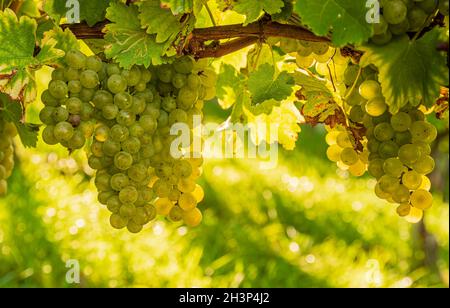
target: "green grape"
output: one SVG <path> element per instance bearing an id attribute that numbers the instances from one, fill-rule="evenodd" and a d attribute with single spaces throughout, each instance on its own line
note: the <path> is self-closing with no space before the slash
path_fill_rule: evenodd
<path id="1" fill-rule="evenodd" d="M 375 139 L 369 139 L 368 144 L 367 142 L 367 147 L 371 153 L 376 153 L 380 150 L 379 149 L 381 143 Z"/>
<path id="2" fill-rule="evenodd" d="M 98 190 L 101 191 L 107 191 L 111 189 L 110 185 L 110 181 L 111 177 L 106 173 L 99 174 L 99 172 L 98 171 L 95 180 L 95 184 Z"/>
<path id="3" fill-rule="evenodd" d="M 129 178 L 134 181 L 137 182 L 144 182 L 147 177 L 147 170 L 144 165 L 141 164 L 137 164 L 130 167 L 127 172 Z"/>
<path id="4" fill-rule="evenodd" d="M 190 177 L 192 174 L 193 170 L 192 166 L 188 161 L 184 160 L 181 160 L 176 162 L 173 168 L 173 172 L 177 177 L 186 178 Z"/>
<path id="5" fill-rule="evenodd" d="M 120 110 L 116 117 L 117 124 L 128 127 L 134 124 L 136 120 L 136 115 L 131 112 L 127 110 Z"/>
<path id="6" fill-rule="evenodd" d="M 135 215 L 132 218 L 132 222 L 139 226 L 141 226 L 141 230 L 143 225 L 147 224 L 150 220 L 149 221 L 149 216 L 146 209 L 144 208 L 137 208 L 136 211 Z M 138 230 L 137 227 L 135 230 Z M 138 232 L 140 231 L 136 231 Z"/>
<path id="7" fill-rule="evenodd" d="M 103 164 L 100 158 L 94 156 L 90 156 L 88 159 L 88 164 L 91 168 L 95 170 L 99 170 L 103 168 Z"/>
<path id="8" fill-rule="evenodd" d="M 67 52 L 66 53 L 65 58 L 65 62 L 71 67 L 75 69 L 81 69 L 85 67 L 86 63 L 86 57 L 84 54 L 77 50 L 71 50 Z"/>
<path id="9" fill-rule="evenodd" d="M 48 125 L 50 126 L 46 126 L 42 132 L 42 138 L 45 143 L 49 145 L 55 145 L 59 142 L 54 135 L 54 126 Z"/>
<path id="10" fill-rule="evenodd" d="M 129 131 L 127 127 L 117 124 L 111 128 L 110 133 L 111 138 L 116 142 L 122 142 L 126 140 L 129 136 Z"/>
<path id="11" fill-rule="evenodd" d="M 187 86 L 190 90 L 195 91 L 199 88 L 201 84 L 201 80 L 199 76 L 196 74 L 190 74 L 187 78 Z"/>
<path id="12" fill-rule="evenodd" d="M 423 180 L 422 179 L 422 175 L 417 172 L 413 170 L 412 170 L 405 173 L 404 174 L 402 178 L 402 182 L 407 188 L 411 190 L 415 190 L 419 188 L 421 185 Z"/>
<path id="13" fill-rule="evenodd" d="M 374 135 L 377 140 L 381 141 L 381 142 L 390 140 L 394 138 L 395 134 L 394 130 L 390 124 L 388 123 L 379 123 L 374 129 Z"/>
<path id="14" fill-rule="evenodd" d="M 110 132 L 110 128 L 105 125 L 99 125 L 95 130 L 94 134 L 94 138 L 98 141 L 100 142 L 104 142 L 108 139 Z"/>
<path id="15" fill-rule="evenodd" d="M 113 228 L 117 229 L 121 229 L 125 228 L 128 224 L 128 219 L 118 214 L 112 214 L 110 218 L 110 223 Z"/>
<path id="16" fill-rule="evenodd" d="M 114 94 L 120 93 L 125 91 L 127 87 L 127 82 L 121 75 L 115 74 L 110 76 L 107 82 L 108 89 Z"/>
<path id="17" fill-rule="evenodd" d="M 51 95 L 49 90 L 48 89 L 44 91 L 43 92 L 41 96 L 41 100 L 44 105 L 50 107 L 56 107 L 60 105 L 59 100 L 54 97 Z"/>
<path id="18" fill-rule="evenodd" d="M 381 95 L 381 88 L 380 84 L 376 81 L 371 80 L 367 80 L 362 83 L 359 88 L 359 92 L 362 97 L 367 100 L 370 100 L 375 98 Z"/>
<path id="19" fill-rule="evenodd" d="M 410 130 L 411 133 L 413 138 L 413 141 L 420 141 L 424 142 L 431 143 L 436 139 L 437 135 L 437 130 L 435 126 L 427 122 L 423 121 L 417 121 L 413 123 L 412 124 Z"/>
<path id="20" fill-rule="evenodd" d="M 93 98 L 95 94 L 95 90 L 93 89 L 91 89 L 83 88 L 79 94 L 79 96 L 78 96 L 82 101 L 86 102 L 90 102 Z"/>
<path id="21" fill-rule="evenodd" d="M 384 160 L 380 159 L 376 159 L 371 161 L 370 160 L 368 167 L 368 171 L 370 175 L 377 179 L 381 178 L 385 173 L 384 168 Z"/>
<path id="22" fill-rule="evenodd" d="M 154 191 L 156 195 L 160 198 L 167 198 L 169 195 L 172 189 L 172 185 L 171 185 L 167 182 L 163 180 L 160 179 L 154 183 L 153 188 Z"/>
<path id="23" fill-rule="evenodd" d="M 424 0 L 417 3 L 420 8 L 425 12 L 428 14 L 429 14 L 433 13 L 438 5 L 439 0 Z"/>
<path id="24" fill-rule="evenodd" d="M 68 82 L 68 89 L 71 95 L 80 93 L 82 89 L 82 85 L 80 81 L 78 80 L 72 80 Z"/>
<path id="25" fill-rule="evenodd" d="M 181 88 L 177 98 L 177 102 L 178 108 L 186 110 L 190 108 L 194 105 L 197 100 L 198 96 L 197 92 L 188 87 L 185 87 Z"/>
<path id="26" fill-rule="evenodd" d="M 106 105 L 113 104 L 113 97 L 111 93 L 107 91 L 103 90 L 100 90 L 95 93 L 95 94 L 92 101 L 96 108 L 101 109 Z"/>
<path id="27" fill-rule="evenodd" d="M 89 70 L 85 70 L 87 71 L 83 71 L 80 75 L 80 79 L 81 85 L 85 88 L 89 89 L 93 89 L 97 87 L 99 83 L 99 79 L 98 75 L 95 71 Z"/>
<path id="28" fill-rule="evenodd" d="M 354 106 L 350 109 L 349 118 L 349 119 L 355 123 L 360 123 L 362 122 L 364 118 L 364 114 L 365 114 L 361 106 Z"/>
<path id="29" fill-rule="evenodd" d="M 383 115 L 386 111 L 388 107 L 384 98 L 382 97 L 376 97 L 374 98 L 369 100 L 366 105 L 365 108 L 366 112 L 371 116 L 375 117 Z"/>
<path id="30" fill-rule="evenodd" d="M 416 171 L 421 174 L 426 175 L 430 173 L 434 170 L 435 166 L 435 162 L 433 158 L 431 156 L 427 155 L 422 155 L 414 164 L 413 162 L 412 168 Z"/>
<path id="31" fill-rule="evenodd" d="M 130 126 L 129 130 L 130 134 L 130 136 L 139 138 L 143 136 L 145 133 L 144 129 L 142 127 L 139 123 L 134 123 L 134 124 Z"/>
<path id="32" fill-rule="evenodd" d="M 121 144 L 110 139 L 108 139 L 104 142 L 103 146 L 103 150 L 104 154 L 110 157 L 114 157 L 121 149 Z"/>
<path id="33" fill-rule="evenodd" d="M 170 83 L 172 79 L 174 72 L 171 66 L 169 65 L 161 65 L 156 68 L 156 74 L 158 78 L 158 79 L 164 83 Z"/>
<path id="34" fill-rule="evenodd" d="M 68 144 L 68 148 L 72 150 L 75 150 L 83 148 L 86 142 L 86 139 L 82 131 L 78 130 L 75 130 L 73 135 L 72 138 L 69 139 Z"/>
<path id="35" fill-rule="evenodd" d="M 315 61 L 314 57 L 310 55 L 306 56 L 298 54 L 296 56 L 296 64 L 297 64 L 299 68 L 309 68 L 313 66 L 315 62 Z"/>
<path id="36" fill-rule="evenodd" d="M 345 71 L 344 74 L 344 83 L 348 86 L 350 86 L 354 84 L 359 74 L 360 68 L 360 66 L 358 65 L 349 65 Z"/>
<path id="37" fill-rule="evenodd" d="M 401 159 L 395 158 L 388 158 L 384 163 L 383 168 L 384 172 L 389 175 L 399 178 L 407 169 L 400 160 Z"/>
<path id="38" fill-rule="evenodd" d="M 374 35 L 371 39 L 372 43 L 373 43 L 376 45 L 380 46 L 388 44 L 392 39 L 392 34 L 389 29 L 386 32 L 380 35 Z"/>
<path id="39" fill-rule="evenodd" d="M 132 204 L 136 202 L 138 198 L 138 192 L 134 186 L 128 186 L 124 188 L 119 192 L 119 199 L 122 203 L 127 204 Z"/>
<path id="40" fill-rule="evenodd" d="M 404 131 L 406 132 L 396 132 L 395 135 L 395 142 L 400 146 L 412 143 L 412 136 L 410 132 L 408 131 Z"/>
<path id="41" fill-rule="evenodd" d="M 394 201 L 400 204 L 404 203 L 408 203 L 410 199 L 410 192 L 408 188 L 403 185 L 399 185 L 395 187 L 397 188 L 392 192 L 392 197 Z"/>
<path id="42" fill-rule="evenodd" d="M 392 196 L 391 194 L 386 192 L 381 189 L 379 183 L 377 183 L 375 187 L 375 195 L 379 198 L 384 200 L 388 200 L 388 199 L 392 198 Z"/>
<path id="43" fill-rule="evenodd" d="M 122 205 L 119 210 L 119 212 L 120 216 L 128 218 L 128 219 L 132 217 L 136 214 L 136 209 L 135 205 L 131 204 L 122 204 Z M 119 201 L 120 199 L 120 194 L 119 196 Z"/>
<path id="44" fill-rule="evenodd" d="M 397 24 L 390 24 L 389 27 L 389 31 L 394 35 L 402 35 L 406 33 L 410 27 L 409 20 L 405 18 L 401 23 Z"/>
<path id="45" fill-rule="evenodd" d="M 135 137 L 129 137 L 128 139 L 121 143 L 121 146 L 123 150 L 124 151 L 131 154 L 135 154 L 138 153 L 141 147 L 141 145 L 139 139 Z"/>
<path id="46" fill-rule="evenodd" d="M 395 177 L 393 177 L 389 175 L 383 175 L 379 180 L 378 182 L 380 187 L 383 191 L 391 194 L 395 192 L 399 187 L 399 179 Z"/>
<path id="47" fill-rule="evenodd" d="M 130 111 L 135 114 L 138 115 L 142 114 L 146 109 L 147 105 L 144 98 L 142 98 L 138 96 L 134 96 L 133 99 L 133 103 L 131 107 Z"/>
<path id="48" fill-rule="evenodd" d="M 342 152 L 340 157 L 342 162 L 348 166 L 350 166 L 354 164 L 359 160 L 358 153 L 352 148 L 344 148 Z"/>
<path id="49" fill-rule="evenodd" d="M 197 205 L 197 201 L 194 196 L 190 193 L 182 193 L 178 201 L 178 205 L 181 206 L 179 207 L 185 211 L 188 211 L 194 209 Z"/>
<path id="50" fill-rule="evenodd" d="M 425 114 L 421 111 L 417 109 L 413 109 L 409 111 L 408 112 L 408 113 L 413 121 L 413 122 L 418 121 L 424 121 L 425 119 Z"/>
<path id="51" fill-rule="evenodd" d="M 65 80 L 70 82 L 71 81 L 79 81 L 80 77 L 80 72 L 78 69 L 74 69 L 74 68 L 69 67 L 64 70 L 64 74 Z"/>
<path id="52" fill-rule="evenodd" d="M 108 120 L 112 120 L 116 118 L 117 117 L 119 113 L 119 109 L 116 105 L 112 104 L 108 104 L 102 107 L 102 114 L 104 118 Z"/>
<path id="53" fill-rule="evenodd" d="M 156 129 L 158 125 L 157 121 L 151 116 L 147 115 L 145 115 L 140 118 L 138 123 L 139 123 L 142 128 L 148 133 L 153 133 Z M 165 114 L 167 117 L 167 121 L 168 123 L 168 118 L 167 113 L 162 112 L 161 114 Z M 164 126 L 166 125 L 161 125 Z"/>
<path id="54" fill-rule="evenodd" d="M 405 18 L 406 20 L 408 10 L 405 4 L 400 0 L 393 0 L 384 3 L 383 12 L 384 19 L 390 24 L 397 24 L 401 23 Z"/>
<path id="55" fill-rule="evenodd" d="M 108 199 L 115 195 L 113 191 L 103 191 L 98 193 L 98 199 L 99 203 L 104 204 L 102 205 L 107 205 L 108 201 Z"/>
<path id="56" fill-rule="evenodd" d="M 337 144 L 338 145 L 343 148 L 352 147 L 353 147 L 353 145 L 351 141 L 348 133 L 347 132 L 343 132 L 338 135 L 336 140 Z"/>
<path id="57" fill-rule="evenodd" d="M 66 101 L 66 105 L 68 113 L 76 115 L 80 115 L 81 113 L 83 103 L 80 99 L 75 97 L 71 97 Z M 60 120 L 63 121 L 65 120 Z"/>
<path id="58" fill-rule="evenodd" d="M 66 83 L 60 80 L 54 80 L 50 82 L 48 88 L 50 95 L 57 99 L 64 99 L 68 94 L 68 88 Z"/>
<path id="59" fill-rule="evenodd" d="M 114 156 L 114 165 L 120 170 L 126 170 L 130 168 L 133 163 L 133 159 L 131 155 L 132 154 L 126 153 L 128 152 L 121 151 Z"/>
<path id="60" fill-rule="evenodd" d="M 411 205 L 415 208 L 422 210 L 425 210 L 431 208 L 433 203 L 433 199 L 432 194 L 425 190 L 421 189 L 414 191 L 411 195 Z"/>
<path id="61" fill-rule="evenodd" d="M 141 71 L 138 66 L 134 66 L 129 70 L 123 70 L 121 74 L 124 80 L 126 80 L 127 83 L 129 87 L 133 87 L 137 85 L 138 85 L 141 80 Z"/>
<path id="62" fill-rule="evenodd" d="M 415 32 L 419 31 L 422 27 L 424 27 L 427 20 L 428 16 L 423 10 L 418 7 L 415 7 L 408 11 L 408 19 L 410 26 L 409 31 L 411 32 Z"/>
<path id="63" fill-rule="evenodd" d="M 87 70 L 91 70 L 95 72 L 99 72 L 101 71 L 103 67 L 103 63 L 102 62 L 98 57 L 94 56 L 89 56 L 91 57 L 87 57 L 85 65 Z"/>
<path id="64" fill-rule="evenodd" d="M 380 35 L 387 32 L 389 24 L 386 21 L 382 15 L 380 16 L 379 17 L 379 21 L 378 23 L 374 23 L 373 27 L 375 36 L 376 35 Z"/>
<path id="65" fill-rule="evenodd" d="M 121 70 L 119 65 L 116 63 L 108 63 L 106 67 L 106 69 L 108 76 L 116 75 L 120 75 L 122 70 Z"/>
<path id="66" fill-rule="evenodd" d="M 111 178 L 111 182 L 110 184 L 112 189 L 116 191 L 120 191 L 124 189 L 125 187 L 129 186 L 130 180 L 128 176 L 123 173 L 115 173 Z"/>
<path id="67" fill-rule="evenodd" d="M 120 109 L 125 110 L 129 109 L 132 107 L 133 103 L 133 97 L 128 93 L 124 92 L 120 92 L 114 96 L 114 104 L 117 105 Z"/>
<path id="68" fill-rule="evenodd" d="M 66 122 L 59 122 L 61 123 L 56 124 L 54 128 L 54 135 L 57 140 L 61 142 L 62 141 L 67 141 L 71 139 L 74 133 L 74 129 L 70 123 Z"/>
<path id="69" fill-rule="evenodd" d="M 195 208 L 189 211 L 185 211 L 183 214 L 183 220 L 186 225 L 190 227 L 195 227 L 199 225 L 201 223 L 202 219 L 202 215 L 201 211 L 197 208 Z"/>
<path id="70" fill-rule="evenodd" d="M 401 217 L 405 217 L 409 215 L 411 212 L 411 205 L 408 203 L 404 203 L 400 205 L 399 205 L 396 210 L 398 215 Z"/>
<path id="71" fill-rule="evenodd" d="M 399 152 L 399 146 L 393 141 L 389 140 L 389 141 L 382 142 L 379 147 L 379 148 L 378 152 L 381 158 L 385 159 L 393 157 L 397 157 L 397 153 Z"/>
<path id="72" fill-rule="evenodd" d="M 412 166 L 415 163 L 421 158 L 421 154 L 420 147 L 414 144 L 408 144 L 401 146 L 398 152 L 398 156 L 403 163 L 408 166 Z"/>
<path id="73" fill-rule="evenodd" d="M 69 117 L 69 113 L 67 109 L 63 107 L 58 107 L 54 109 L 52 114 L 53 120 L 53 121 L 58 123 L 61 122 L 67 121 Z"/>
<path id="74" fill-rule="evenodd" d="M 122 204 L 119 199 L 118 195 L 114 194 L 107 199 L 106 205 L 108 210 L 113 213 L 117 213 L 118 214 L 122 205 Z"/>
<path id="75" fill-rule="evenodd" d="M 65 81 L 64 73 L 64 69 L 62 68 L 57 68 L 59 69 L 55 69 L 52 73 L 51 76 L 52 80 L 58 80 Z"/>
<path id="76" fill-rule="evenodd" d="M 325 55 L 328 51 L 330 47 L 328 43 L 322 42 L 314 42 L 311 44 L 311 48 L 313 52 L 317 55 Z"/>

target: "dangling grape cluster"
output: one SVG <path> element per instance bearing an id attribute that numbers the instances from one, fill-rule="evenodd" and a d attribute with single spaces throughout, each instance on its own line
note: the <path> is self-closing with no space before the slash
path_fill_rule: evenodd
<path id="1" fill-rule="evenodd" d="M 111 212 L 110 223 L 116 229 L 126 228 L 133 233 L 137 233 L 158 215 L 166 216 L 173 222 L 183 221 L 186 225 L 194 227 L 200 224 L 203 216 L 197 206 L 204 196 L 203 189 L 195 182 L 201 174 L 202 157 L 189 146 L 185 147 L 179 158 L 174 158 L 171 154 L 172 141 L 177 137 L 170 134 L 171 125 L 184 122 L 192 130 L 194 126 L 193 119 L 195 115 L 202 117 L 203 101 L 214 98 L 216 78 L 214 71 L 198 64 L 190 57 L 178 58 L 173 64 L 147 68 L 135 66 L 128 70 L 121 69 L 116 63 L 104 63 L 96 57 L 88 57 L 77 51 L 71 51 L 65 56 L 66 67 L 55 70 L 48 90 L 43 93 L 42 100 L 46 106 L 41 113 L 41 120 L 47 125 L 43 132 L 43 140 L 49 144 L 59 143 L 71 150 L 82 148 L 88 139 L 93 139 L 89 146 L 88 165 L 96 171 L 95 184 L 99 192 L 98 199 Z"/>
<path id="2" fill-rule="evenodd" d="M 7 190 L 7 179 L 11 176 L 14 166 L 14 157 L 13 138 L 17 135 L 17 131 L 16 126 L 12 123 L 6 122 L 0 118 L 0 197 L 6 196 Z"/>
<path id="3" fill-rule="evenodd" d="M 423 216 L 423 211 L 430 208 L 433 202 L 433 197 L 429 191 L 431 187 L 430 181 L 427 176 L 434 170 L 435 163 L 431 156 L 431 149 L 430 144 L 437 138 L 437 130 L 432 124 L 428 123 L 424 114 L 419 108 L 408 105 L 395 114 L 391 114 L 388 110 L 388 106 L 382 94 L 381 86 L 377 79 L 376 71 L 372 67 L 367 67 L 362 70 L 356 64 L 348 68 L 345 74 L 348 78 L 347 83 L 354 85 L 349 88 L 345 108 L 350 121 L 349 126 L 337 126 L 328 133 L 326 140 L 329 145 L 327 153 L 328 158 L 337 163 L 340 168 L 347 170 L 354 176 L 363 176 L 367 170 L 371 176 L 377 179 L 375 190 L 376 196 L 398 205 L 397 213 L 411 222 L 419 222 Z M 352 128 L 365 128 L 366 132 L 365 136 L 356 141 Z M 356 143 L 360 144 L 359 150 Z"/>
<path id="4" fill-rule="evenodd" d="M 434 15 L 437 10 L 444 16 L 449 16 L 449 5 L 447 0 L 381 0 L 380 4 L 382 11 L 379 22 L 374 24 L 374 35 L 371 40 L 374 44 L 383 45 L 389 43 L 393 37 L 393 36 L 402 35 L 408 32 L 417 32 L 428 25 L 430 17 Z"/>

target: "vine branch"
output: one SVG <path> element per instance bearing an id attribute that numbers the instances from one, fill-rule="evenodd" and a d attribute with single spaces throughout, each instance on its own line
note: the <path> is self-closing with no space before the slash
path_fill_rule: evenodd
<path id="1" fill-rule="evenodd" d="M 307 41 L 320 42 L 330 42 L 329 38 L 317 36 L 310 31 L 300 26 L 282 24 L 270 21 L 258 21 L 250 24 L 246 26 L 239 24 L 194 29 L 186 40 L 184 51 L 198 58 L 213 57 L 221 57 L 228 54 L 249 46 L 261 40 L 271 37 L 287 38 Z M 78 39 L 89 39 L 104 38 L 103 28 L 110 22 L 104 21 L 91 27 L 85 23 L 61 25 L 63 29 L 69 28 Z M 228 42 L 222 43 L 218 41 L 228 39 L 235 39 Z M 212 41 L 211 45 L 206 43 Z"/>

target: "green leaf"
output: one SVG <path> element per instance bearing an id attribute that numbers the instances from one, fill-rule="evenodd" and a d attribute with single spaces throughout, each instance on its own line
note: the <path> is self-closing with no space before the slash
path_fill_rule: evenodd
<path id="1" fill-rule="evenodd" d="M 180 18 L 173 15 L 171 11 L 167 9 L 162 8 L 159 0 L 148 0 L 139 4 L 139 19 L 140 17 L 142 27 L 147 28 L 147 33 L 152 34 L 156 34 L 156 43 L 163 43 L 169 40 L 174 41 L 179 32 L 181 32 L 182 27 L 180 23 Z"/>
<path id="2" fill-rule="evenodd" d="M 152 64 L 157 65 L 164 63 L 163 57 L 167 52 L 166 48 L 164 44 L 158 44 L 155 40 L 155 35 L 150 35 L 142 28 L 138 17 L 139 13 L 138 8 L 133 5 L 127 6 L 121 3 L 111 3 L 111 6 L 107 9 L 107 13 L 106 17 L 112 22 L 105 27 L 106 34 L 105 39 L 110 45 L 106 46 L 105 53 L 108 58 L 112 58 L 119 62 L 122 67 L 129 68 L 134 64 L 141 65 L 148 67 Z"/>
<path id="3" fill-rule="evenodd" d="M 436 29 L 424 35 L 421 39 L 414 41 L 410 41 L 406 35 L 395 39 L 385 46 L 374 46 L 372 45 L 361 48 L 365 53 L 361 60 L 361 65 L 365 66 L 371 64 L 377 66 L 379 70 L 379 80 L 382 86 L 382 91 L 390 108 L 391 112 L 396 112 L 409 102 L 414 105 L 422 103 L 428 107 L 432 106 L 439 96 L 440 90 L 440 85 L 448 85 L 448 68 L 446 65 L 446 57 L 436 49 L 439 44 L 439 39 L 440 31 Z"/>
<path id="4" fill-rule="evenodd" d="M 22 144 L 26 147 L 36 147 L 38 139 L 39 126 L 31 124 L 15 123 L 19 136 L 21 139 Z"/>
<path id="5" fill-rule="evenodd" d="M 20 7 L 20 8 L 17 15 L 20 16 L 25 15 L 34 18 L 39 18 L 41 15 L 37 6 L 37 3 L 33 0 L 25 0 Z"/>
<path id="6" fill-rule="evenodd" d="M 26 103 L 34 100 L 36 95 L 34 76 L 35 70 L 40 68 L 41 65 L 47 64 L 51 64 L 64 54 L 62 51 L 55 48 L 56 42 L 53 40 L 48 40 L 41 45 L 39 53 L 35 56 L 35 45 L 37 25 L 35 20 L 25 16 L 18 19 L 13 11 L 7 9 L 3 12 L 0 12 L 0 90 L 8 94 L 14 99 L 18 99 Z"/>
<path id="7" fill-rule="evenodd" d="M 257 0 L 259 1 L 251 0 L 235 0 L 234 10 L 238 13 L 246 15 L 246 19 L 245 24 L 248 24 L 257 20 L 262 15 L 263 11 L 269 14 L 281 13 L 285 3 L 281 0 Z"/>
<path id="8" fill-rule="evenodd" d="M 78 0 L 80 9 L 80 21 L 86 21 L 90 27 L 99 22 L 104 20 L 105 16 L 106 10 L 111 2 L 111 0 Z M 65 17 L 66 14 L 70 8 L 66 8 L 66 1 L 60 0 L 46 0 L 45 3 L 44 10 L 53 18 L 58 21 L 61 17 Z"/>
<path id="9" fill-rule="evenodd" d="M 273 14 L 271 17 L 273 21 L 281 22 L 285 22 L 289 20 L 289 19 L 292 15 L 293 11 L 293 0 L 283 0 L 284 4 L 284 5 L 280 13 Z"/>
<path id="10" fill-rule="evenodd" d="M 193 11 L 194 4 L 194 0 L 161 0 L 161 4 L 165 5 L 170 8 L 173 14 L 176 15 L 184 13 L 189 13 Z"/>
<path id="11" fill-rule="evenodd" d="M 367 41 L 372 35 L 373 28 L 371 24 L 366 21 L 366 16 L 368 11 L 365 0 L 298 0 L 295 6 L 295 12 L 300 15 L 303 23 L 310 27 L 315 34 L 321 36 L 325 36 L 332 32 L 332 42 L 338 47 L 350 44 L 361 44 Z"/>
<path id="12" fill-rule="evenodd" d="M 300 124 L 301 116 L 298 111 L 298 110 L 292 102 L 285 102 L 279 107 L 275 107 L 269 117 L 271 123 L 279 123 L 278 136 L 278 143 L 282 145 L 284 149 L 289 150 L 294 150 L 296 146 L 296 142 L 298 138 L 298 135 L 301 131 Z"/>
<path id="13" fill-rule="evenodd" d="M 305 96 L 306 100 L 302 111 L 305 116 L 313 118 L 319 116 L 318 120 L 319 122 L 323 121 L 330 116 L 334 114 L 338 106 L 333 99 L 333 94 L 327 86 L 326 82 L 300 72 L 295 73 L 295 80 L 297 85 L 301 86 L 301 93 Z"/>
<path id="14" fill-rule="evenodd" d="M 8 122 L 17 123 L 21 120 L 23 113 L 22 109 L 22 105 L 17 101 L 12 100 L 11 97 L 6 94 L 2 93 L 0 93 L 0 106 L 2 109 L 0 113 L 0 115 L 4 120 Z"/>
<path id="15" fill-rule="evenodd" d="M 232 105 L 235 101 L 238 94 L 242 89 L 242 83 L 244 78 L 232 65 L 223 63 L 221 66 L 220 71 L 216 85 L 217 93 L 217 97 L 221 100 L 227 102 L 228 107 Z"/>
<path id="16" fill-rule="evenodd" d="M 44 44 L 52 40 L 56 41 L 55 48 L 67 52 L 74 49 L 79 49 L 79 44 L 77 39 L 73 33 L 68 29 L 62 30 L 60 27 L 56 26 L 49 31 L 45 32 L 44 35 L 43 44 Z"/>
<path id="17" fill-rule="evenodd" d="M 258 70 L 249 75 L 248 88 L 252 96 L 252 104 L 256 105 L 272 99 L 280 101 L 290 96 L 293 90 L 295 79 L 286 72 L 282 72 L 277 76 L 275 76 L 275 68 L 271 65 L 266 63 L 261 65 Z"/>

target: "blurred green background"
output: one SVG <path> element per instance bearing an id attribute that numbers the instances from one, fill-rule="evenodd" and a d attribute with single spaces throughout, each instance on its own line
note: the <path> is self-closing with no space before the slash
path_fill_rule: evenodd
<path id="1" fill-rule="evenodd" d="M 82 150 L 71 156 L 61 148 L 45 146 L 40 140 L 37 150 L 17 148 L 17 165 L 9 183 L 9 195 L 0 201 L 0 287 L 448 287 L 449 271 L 449 210 L 448 201 L 448 154 L 438 160 L 439 168 L 433 177 L 435 186 L 435 205 L 426 215 L 424 224 L 412 225 L 397 216 L 394 206 L 376 198 L 373 192 L 374 181 L 370 178 L 354 179 L 327 160 L 323 129 L 303 127 L 296 152 L 281 151 L 278 168 L 268 171 L 260 170 L 255 160 L 206 160 L 201 183 L 207 196 L 201 206 L 204 213 L 204 222 L 199 228 L 190 229 L 161 220 L 154 222 L 137 235 L 111 229 L 108 222 L 108 211 L 96 201 L 96 193 Z M 81 271 L 81 284 L 67 284 L 66 279 L 66 260 L 79 260 Z M 227 114 L 211 103 L 205 112 L 213 117 L 222 118 Z M 37 122 L 38 103 L 29 109 L 30 122 Z"/>

